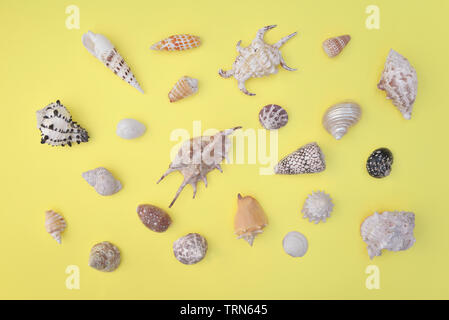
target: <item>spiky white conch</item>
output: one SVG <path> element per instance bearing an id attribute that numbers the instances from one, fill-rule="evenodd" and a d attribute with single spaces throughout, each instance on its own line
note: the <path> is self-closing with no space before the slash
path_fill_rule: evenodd
<path id="1" fill-rule="evenodd" d="M 245 81 L 253 77 L 260 77 L 267 76 L 271 74 L 276 74 L 278 71 L 277 67 L 280 65 L 285 69 L 289 71 L 293 71 L 297 70 L 287 66 L 283 58 L 279 49 L 284 44 L 291 38 L 297 34 L 296 32 L 289 35 L 283 38 L 273 45 L 270 45 L 264 42 L 264 34 L 269 30 L 277 26 L 275 24 L 261 28 L 257 33 L 256 38 L 252 41 L 251 45 L 245 48 L 240 46 L 241 41 L 238 42 L 236 48 L 239 54 L 236 59 L 231 70 L 227 71 L 219 70 L 219 75 L 224 78 L 228 78 L 232 76 L 237 80 L 239 89 L 244 93 L 251 96 L 255 95 L 255 94 L 248 92 L 245 86 Z"/>
<path id="2" fill-rule="evenodd" d="M 302 211 L 304 218 L 308 218 L 310 222 L 314 222 L 316 224 L 321 221 L 326 222 L 326 219 L 330 217 L 330 213 L 332 212 L 334 204 L 333 205 L 332 200 L 329 195 L 322 191 L 312 192 L 312 194 L 308 196 L 305 202 Z"/>
<path id="3" fill-rule="evenodd" d="M 126 62 L 118 52 L 114 46 L 105 36 L 88 31 L 87 33 L 83 34 L 82 38 L 82 42 L 84 46 L 89 52 L 103 63 L 107 67 L 123 80 L 138 90 L 142 93 L 144 93 L 134 76 Z"/>
<path id="4" fill-rule="evenodd" d="M 183 174 L 184 179 L 169 207 L 172 207 L 184 187 L 189 183 L 194 189 L 193 198 L 195 198 L 197 190 L 197 184 L 199 180 L 203 181 L 207 188 L 207 180 L 206 176 L 208 172 L 217 169 L 222 172 L 220 164 L 227 157 L 231 144 L 228 136 L 241 127 L 236 127 L 221 131 L 212 136 L 201 136 L 185 141 L 181 146 L 175 158 L 170 165 L 168 169 L 157 182 L 158 183 L 172 172 L 179 171 Z"/>

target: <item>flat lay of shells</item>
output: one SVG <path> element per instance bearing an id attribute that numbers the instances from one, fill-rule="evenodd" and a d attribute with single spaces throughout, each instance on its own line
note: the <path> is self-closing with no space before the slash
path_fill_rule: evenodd
<path id="1" fill-rule="evenodd" d="M 176 155 L 156 184 L 173 172 L 179 172 L 183 179 L 168 208 L 172 207 L 187 185 L 192 186 L 194 199 L 197 193 L 197 185 L 201 180 L 208 187 L 207 174 L 214 170 L 222 171 L 221 164 L 228 157 L 232 147 L 231 136 L 241 128 L 236 122 L 213 135 L 197 136 L 181 143 Z M 229 71 L 219 70 L 219 75 L 224 78 L 234 77 L 240 90 L 248 96 L 255 95 L 246 89 L 246 80 L 277 74 L 279 66 L 289 71 L 297 70 L 287 66 L 279 49 L 298 33 L 291 33 L 272 45 L 264 41 L 264 34 L 277 25 L 269 25 L 258 30 L 255 37 L 247 47 L 242 47 L 240 40 L 236 47 L 238 55 Z M 414 236 L 415 214 L 407 211 L 387 211 L 380 213 L 376 212 L 361 221 L 360 237 L 366 243 L 369 259 L 382 255 L 382 250 L 401 251 L 411 248 L 416 241 Z M 405 57 L 392 49 L 388 55 L 377 87 L 385 93 L 406 120 L 410 120 L 417 93 L 417 72 Z M 79 124 L 73 120 L 69 110 L 57 99 L 36 112 L 37 127 L 40 131 L 41 144 L 64 147 L 89 142 L 88 132 Z M 269 230 L 268 218 L 275 220 L 277 212 L 265 212 L 263 206 L 267 200 L 259 202 L 256 196 L 239 194 L 234 218 L 234 233 L 236 238 L 244 240 L 251 246 L 264 238 L 265 229 Z M 89 31 L 82 36 L 82 45 L 116 75 L 140 92 L 144 93 L 129 66 L 109 39 L 104 35 Z M 290 176 L 320 173 L 326 170 L 326 160 L 323 151 L 316 141 L 295 148 L 273 167 L 273 174 Z M 321 125 L 330 134 L 329 138 L 335 143 L 342 143 L 356 133 L 350 129 L 361 121 L 362 107 L 349 99 L 326 108 L 321 119 Z M 193 265 L 203 261 L 209 248 L 206 237 L 198 233 L 191 232 L 175 240 L 172 245 L 174 258 L 184 265 Z M 305 220 L 320 226 L 333 216 L 334 200 L 324 191 L 313 191 L 305 197 L 300 213 Z M 145 228 L 150 229 L 156 236 L 167 237 L 165 233 L 173 223 L 172 216 L 161 207 L 151 204 L 139 204 L 137 208 L 137 216 Z M 121 262 L 121 253 L 117 246 L 108 241 L 96 243 L 91 249 L 87 265 L 99 271 L 111 272 L 117 269 Z M 102 196 L 115 196 L 124 186 L 108 169 L 101 166 L 81 173 L 82 177 L 92 189 Z M 382 147 L 374 150 L 369 156 L 365 165 L 369 176 L 379 179 L 390 175 L 393 162 L 393 154 L 388 148 Z M 201 43 L 199 36 L 188 34 L 176 34 L 156 42 L 149 49 L 156 51 L 177 51 L 181 52 L 199 47 Z M 258 122 L 265 130 L 278 130 L 288 125 L 289 116 L 286 110 L 279 105 L 271 103 L 262 107 L 258 114 Z M 198 95 L 199 80 L 188 76 L 181 76 L 167 93 L 170 103 L 182 104 L 182 100 L 193 95 Z M 304 257 L 310 248 L 307 236 L 298 231 L 290 231 L 282 238 L 282 248 L 287 255 L 294 258 Z M 124 118 L 116 124 L 116 136 L 126 140 L 136 139 L 145 134 L 148 127 L 137 119 Z M 61 245 L 62 235 L 67 226 L 66 221 L 62 214 L 49 209 L 45 214 L 45 231 Z M 333 59 L 341 54 L 351 40 L 350 34 L 327 38 L 322 44 L 322 48 L 329 58 Z M 90 73 L 98 72 L 92 62 Z M 288 179 L 301 179 L 301 177 L 288 177 Z M 169 53 L 175 60 L 177 54 Z M 320 119 L 315 119 L 318 127 Z M 346 136 L 342 142 L 336 142 Z"/>

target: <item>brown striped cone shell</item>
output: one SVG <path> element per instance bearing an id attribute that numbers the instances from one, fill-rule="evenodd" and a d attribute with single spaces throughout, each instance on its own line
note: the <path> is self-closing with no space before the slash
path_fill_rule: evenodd
<path id="1" fill-rule="evenodd" d="M 138 90 L 142 93 L 144 93 L 134 76 L 130 68 L 111 42 L 104 36 L 100 34 L 96 34 L 90 31 L 82 35 L 82 42 L 86 49 L 119 77 L 126 82 Z"/>
<path id="2" fill-rule="evenodd" d="M 158 183 L 171 173 L 175 171 L 181 172 L 184 177 L 184 179 L 169 207 L 172 207 L 184 187 L 189 183 L 193 188 L 193 197 L 194 199 L 197 191 L 197 183 L 201 180 L 207 185 L 207 174 L 212 170 L 217 169 L 222 172 L 220 164 L 222 160 L 226 158 L 231 146 L 231 142 L 228 136 L 241 127 L 233 128 L 221 131 L 214 135 L 210 136 L 202 136 L 193 138 L 182 143 L 174 160 L 170 163 L 169 168 L 156 183 Z"/>
<path id="3" fill-rule="evenodd" d="M 121 261 L 121 257 L 119 249 L 113 244 L 107 241 L 96 244 L 92 247 L 89 258 L 89 266 L 100 271 L 105 272 L 111 272 L 117 269 Z"/>
<path id="4" fill-rule="evenodd" d="M 297 34 L 295 32 L 281 39 L 276 43 L 271 45 L 264 42 L 264 34 L 269 30 L 277 26 L 275 25 L 271 25 L 262 28 L 258 31 L 256 37 L 248 47 L 240 47 L 241 41 L 238 42 L 236 49 L 239 54 L 235 60 L 232 69 L 227 71 L 220 69 L 219 71 L 219 75 L 224 78 L 234 77 L 238 82 L 238 88 L 244 93 L 251 96 L 256 95 L 247 91 L 244 83 L 249 79 L 255 77 L 256 78 L 278 73 L 278 65 L 289 71 L 293 71 L 297 70 L 287 66 L 280 51 L 280 47 Z"/>
<path id="5" fill-rule="evenodd" d="M 174 242 L 173 246 L 173 250 L 175 258 L 179 261 L 184 264 L 189 265 L 195 264 L 201 261 L 205 256 L 207 252 L 208 246 L 207 240 L 204 237 L 197 233 L 190 233 L 178 239 Z"/>
<path id="6" fill-rule="evenodd" d="M 98 167 L 98 168 L 82 173 L 82 177 L 102 196 L 108 196 L 116 193 L 121 190 L 122 186 L 120 181 L 116 180 L 110 172 L 106 169 L 102 167 Z"/>
<path id="7" fill-rule="evenodd" d="M 284 174 L 291 175 L 295 174 L 316 173 L 324 171 L 326 167 L 325 162 L 324 155 L 321 150 L 317 143 L 313 142 L 306 145 L 302 147 L 290 154 L 284 158 L 275 166 L 274 170 L 275 174 Z"/>
<path id="8" fill-rule="evenodd" d="M 350 35 L 343 35 L 341 36 L 335 37 L 327 39 L 323 42 L 323 48 L 326 54 L 331 58 L 336 56 L 340 54 L 341 52 L 349 42 L 351 39 Z"/>
<path id="9" fill-rule="evenodd" d="M 165 232 L 171 224 L 171 219 L 169 215 L 163 210 L 153 205 L 147 204 L 143 204 L 138 206 L 137 211 L 139 217 L 143 224 L 148 228 L 153 231 L 158 232 Z"/>
<path id="10" fill-rule="evenodd" d="M 182 51 L 198 47 L 201 43 L 200 39 L 198 36 L 187 34 L 179 34 L 177 35 L 173 35 L 158 42 L 154 44 L 150 47 L 151 50 L 170 51 Z"/>
<path id="11" fill-rule="evenodd" d="M 198 91 L 198 80 L 196 79 L 191 78 L 187 76 L 184 76 L 177 82 L 169 93 L 168 95 L 170 102 L 175 102 L 179 100 L 189 96 L 192 95 Z"/>
<path id="12" fill-rule="evenodd" d="M 278 129 L 286 125 L 288 121 L 288 115 L 286 111 L 280 106 L 274 104 L 270 104 L 262 108 L 259 113 L 259 120 L 261 124 L 265 129 L 270 130 Z"/>
<path id="13" fill-rule="evenodd" d="M 238 193 L 238 208 L 234 220 L 234 231 L 238 238 L 238 239 L 242 238 L 246 241 L 252 246 L 255 237 L 259 234 L 263 232 L 263 229 L 268 225 L 268 220 L 266 215 L 263 209 L 255 198 L 248 196 L 243 197 Z"/>
<path id="14" fill-rule="evenodd" d="M 416 71 L 406 58 L 401 55 L 397 52 L 391 49 L 387 58 L 384 69 L 382 73 L 380 81 L 377 86 L 380 90 L 384 90 L 387 95 L 387 99 L 391 99 L 393 103 L 398 109 L 406 120 L 410 120 L 413 107 L 417 94 L 417 89 L 418 83 Z"/>
<path id="15" fill-rule="evenodd" d="M 322 123 L 324 127 L 334 138 L 338 140 L 342 138 L 347 132 L 350 127 L 354 125 L 360 120 L 361 116 L 361 109 L 359 105 L 355 103 L 351 102 L 343 102 L 330 107 L 323 116 Z"/>
<path id="16" fill-rule="evenodd" d="M 45 227 L 47 232 L 60 244 L 61 244 L 61 233 L 65 230 L 66 226 L 66 223 L 64 218 L 53 210 L 48 210 L 45 214 Z"/>
<path id="17" fill-rule="evenodd" d="M 37 126 L 41 133 L 41 144 L 45 143 L 54 146 L 64 146 L 66 145 L 70 147 L 75 143 L 79 144 L 82 142 L 87 142 L 89 138 L 87 131 L 78 124 L 72 120 L 72 118 L 68 110 L 57 99 L 56 103 L 51 103 L 44 108 L 36 112 L 37 122 Z"/>

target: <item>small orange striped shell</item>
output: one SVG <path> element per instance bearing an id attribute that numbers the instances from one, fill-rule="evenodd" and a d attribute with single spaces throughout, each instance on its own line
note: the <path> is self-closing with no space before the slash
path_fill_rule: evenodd
<path id="1" fill-rule="evenodd" d="M 189 96 L 197 92 L 198 90 L 198 80 L 196 79 L 191 78 L 187 76 L 184 76 L 176 83 L 172 89 L 168 94 L 168 96 L 170 100 L 170 102 L 175 102 L 179 100 Z"/>
<path id="2" fill-rule="evenodd" d="M 154 50 L 177 51 L 181 51 L 190 49 L 198 47 L 201 43 L 200 38 L 197 36 L 186 34 L 181 34 L 177 35 L 173 35 L 158 42 L 151 46 L 150 49 Z"/>
<path id="3" fill-rule="evenodd" d="M 323 43 L 323 48 L 327 55 L 332 58 L 340 54 L 341 52 L 349 42 L 351 39 L 350 35 L 343 35 L 337 37 L 326 39 Z"/>
<path id="4" fill-rule="evenodd" d="M 45 227 L 47 232 L 60 244 L 61 244 L 61 234 L 64 230 L 66 227 L 66 223 L 63 217 L 57 213 L 52 210 L 48 210 L 47 212 L 46 210 L 45 221 Z"/>

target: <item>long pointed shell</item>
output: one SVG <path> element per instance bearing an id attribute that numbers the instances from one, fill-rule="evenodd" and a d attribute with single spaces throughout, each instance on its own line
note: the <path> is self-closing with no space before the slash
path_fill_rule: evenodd
<path id="1" fill-rule="evenodd" d="M 351 39 L 350 35 L 343 35 L 341 36 L 335 37 L 327 39 L 323 42 L 323 48 L 326 54 L 331 58 L 336 56 L 340 54 L 341 52 L 349 42 Z"/>
<path id="2" fill-rule="evenodd" d="M 68 110 L 57 99 L 56 103 L 51 103 L 44 108 L 36 112 L 37 122 L 37 126 L 41 133 L 41 144 L 45 143 L 54 146 L 63 146 L 67 145 L 71 147 L 73 142 L 79 144 L 82 142 L 87 142 L 89 139 L 88 132 L 78 124 L 72 120 L 72 118 Z"/>
<path id="3" fill-rule="evenodd" d="M 317 143 L 313 142 L 306 145 L 298 149 L 284 158 L 275 166 L 274 171 L 277 174 L 286 174 L 290 175 L 294 174 L 315 173 L 319 172 L 324 171 L 326 167 L 325 162 L 324 155 L 321 150 Z"/>
<path id="4" fill-rule="evenodd" d="M 198 80 L 196 79 L 191 78 L 187 76 L 184 76 L 177 82 L 169 93 L 168 95 L 170 102 L 175 102 L 179 100 L 189 96 L 192 95 L 198 91 Z"/>
<path id="5" fill-rule="evenodd" d="M 134 76 L 130 69 L 130 68 L 111 42 L 104 36 L 100 34 L 96 34 L 90 31 L 82 35 L 82 42 L 85 47 L 91 54 L 97 58 L 107 67 L 111 70 L 119 77 L 126 82 L 138 90 L 143 93 L 143 91 Z"/>
<path id="6" fill-rule="evenodd" d="M 246 241 L 252 246 L 255 236 L 263 232 L 263 228 L 268 225 L 268 221 L 266 215 L 264 211 L 260 205 L 257 200 L 250 196 L 243 197 L 238 193 L 238 209 L 234 219 L 234 230 L 239 239 L 242 238 Z"/>
<path id="7" fill-rule="evenodd" d="M 309 219 L 309 222 L 313 222 L 316 224 L 322 221 L 325 222 L 327 218 L 329 218 L 334 206 L 331 197 L 323 191 L 319 191 L 317 192 L 312 192 L 307 198 L 303 206 L 302 212 L 305 219 Z"/>
<path id="8" fill-rule="evenodd" d="M 60 215 L 52 210 L 50 210 L 45 212 L 45 227 L 47 232 L 60 244 L 61 244 L 61 233 L 65 230 L 66 226 L 66 223 L 64 218 Z"/>
<path id="9" fill-rule="evenodd" d="M 405 119 L 407 120 L 411 119 L 411 114 L 416 97 L 418 81 L 416 72 L 407 59 L 392 49 L 391 49 L 387 58 L 384 69 L 382 73 L 380 81 L 377 86 L 381 90 L 386 91 L 387 99 L 391 99 L 393 103 L 399 110 Z"/>
<path id="10" fill-rule="evenodd" d="M 98 168 L 82 173 L 82 176 L 100 195 L 107 196 L 111 195 L 120 191 L 122 187 L 120 181 L 116 180 L 110 172 L 106 169 L 102 167 L 98 167 Z"/>
<path id="11" fill-rule="evenodd" d="M 347 132 L 349 128 L 354 125 L 360 120 L 361 114 L 361 109 L 359 105 L 355 103 L 349 102 L 343 102 L 330 107 L 323 116 L 322 123 L 324 127 L 334 138 L 338 140 L 342 138 Z"/>
<path id="12" fill-rule="evenodd" d="M 198 47 L 201 44 L 200 37 L 188 34 L 180 34 L 178 35 L 173 35 L 158 42 L 151 46 L 150 49 L 154 50 L 175 51 L 181 51 L 190 49 Z"/>

